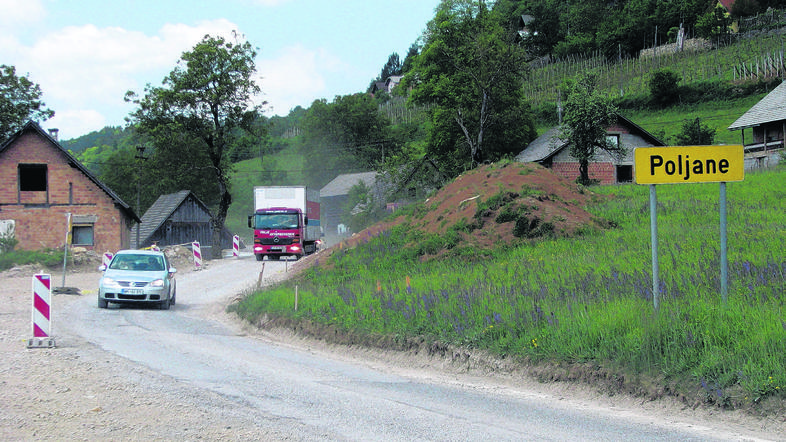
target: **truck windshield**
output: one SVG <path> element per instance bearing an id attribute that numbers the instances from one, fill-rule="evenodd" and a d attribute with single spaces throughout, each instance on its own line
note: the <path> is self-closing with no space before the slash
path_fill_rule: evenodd
<path id="1" fill-rule="evenodd" d="M 272 230 L 297 229 L 299 227 L 298 218 L 298 214 L 295 213 L 291 214 L 259 214 L 255 215 L 255 225 L 257 229 Z"/>

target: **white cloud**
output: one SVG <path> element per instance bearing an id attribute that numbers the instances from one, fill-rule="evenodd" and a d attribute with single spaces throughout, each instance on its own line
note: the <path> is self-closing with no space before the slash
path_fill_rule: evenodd
<path id="1" fill-rule="evenodd" d="M 117 27 L 99 28 L 93 25 L 67 27 L 41 36 L 30 47 L 23 47 L 16 39 L 0 37 L 0 44 L 6 44 L 0 51 L 0 55 L 12 55 L 6 63 L 17 66 L 17 72 L 23 75 L 29 72 L 31 80 L 40 85 L 46 105 L 57 112 L 55 118 L 45 123 L 49 127 L 60 126 L 62 137 L 75 136 L 110 125 L 123 125 L 123 119 L 131 109 L 123 100 L 126 90 L 142 93 L 146 83 L 158 86 L 166 75 L 173 69 L 183 52 L 189 50 L 207 34 L 229 37 L 237 26 L 226 19 L 201 22 L 194 26 L 179 24 L 166 24 L 153 36 Z M 70 128 L 87 128 L 74 134 Z"/>
<path id="2" fill-rule="evenodd" d="M 15 26 L 19 27 L 27 23 L 38 21 L 45 15 L 45 10 L 40 0 L 0 0 L 0 23 L 4 26 Z"/>
<path id="3" fill-rule="evenodd" d="M 99 130 L 107 126 L 122 126 L 122 122 L 108 122 L 103 114 L 94 109 L 74 109 L 57 112 L 53 118 L 41 123 L 44 128 L 59 128 L 58 138 L 62 140 L 71 139 L 91 132 Z"/>
<path id="4" fill-rule="evenodd" d="M 258 72 L 262 78 L 258 82 L 267 101 L 272 109 L 272 113 L 278 115 L 287 115 L 291 109 L 299 105 L 307 108 L 315 99 L 325 97 L 327 89 L 326 80 L 322 74 L 339 71 L 343 65 L 337 58 L 322 50 L 311 50 L 299 45 L 284 48 L 281 56 L 275 59 L 260 60 L 257 64 Z"/>

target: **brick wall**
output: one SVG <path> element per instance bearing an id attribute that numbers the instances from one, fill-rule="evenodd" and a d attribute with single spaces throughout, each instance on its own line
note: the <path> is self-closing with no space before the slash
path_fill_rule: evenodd
<path id="1" fill-rule="evenodd" d="M 590 179 L 594 179 L 599 180 L 601 184 L 612 184 L 616 183 L 616 169 L 614 164 L 606 162 L 600 163 L 589 163 L 588 170 Z M 578 162 L 554 162 L 552 166 L 553 171 L 559 175 L 571 181 L 575 181 L 580 175 Z"/>
<path id="2" fill-rule="evenodd" d="M 0 154 L 0 220 L 15 220 L 15 236 L 18 241 L 17 249 L 32 250 L 47 248 L 63 248 L 67 226 L 67 214 L 94 217 L 94 245 L 86 247 L 100 253 L 107 251 L 114 252 L 129 245 L 131 222 L 111 197 L 92 181 L 78 168 L 71 166 L 67 155 L 44 136 L 32 130 L 26 130 Z M 18 168 L 18 164 L 47 164 L 47 190 L 40 192 L 19 192 Z"/>

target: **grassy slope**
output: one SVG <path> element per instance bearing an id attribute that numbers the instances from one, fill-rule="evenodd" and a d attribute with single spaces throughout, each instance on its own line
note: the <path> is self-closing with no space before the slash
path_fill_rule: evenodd
<path id="1" fill-rule="evenodd" d="M 353 334 L 361 343 L 381 342 L 406 348 L 399 343 L 412 338 L 490 350 L 500 356 L 562 367 L 576 376 L 595 381 L 600 371 L 619 388 L 651 397 L 667 393 L 723 406 L 761 407 L 763 403 L 782 404 L 786 382 L 786 317 L 783 305 L 786 286 L 786 263 L 780 253 L 786 246 L 786 220 L 782 202 L 786 194 L 786 170 L 749 175 L 744 182 L 729 184 L 730 252 L 730 299 L 726 307 L 719 300 L 717 184 L 659 186 L 659 226 L 662 293 L 661 310 L 656 314 L 652 309 L 647 186 L 634 185 L 599 187 L 596 192 L 615 196 L 607 201 L 601 200 L 587 207 L 596 215 L 617 222 L 619 229 L 589 233 L 579 239 L 556 239 L 497 250 L 487 258 L 473 261 L 471 252 L 451 259 L 421 263 L 411 247 L 414 232 L 406 227 L 363 239 L 364 245 L 335 254 L 327 264 L 297 280 L 249 298 L 234 308 L 252 320 L 265 312 L 297 322 L 305 319 L 328 328 L 335 337 L 339 329 Z M 299 311 L 292 311 L 293 284 L 299 284 Z"/>
<path id="2" fill-rule="evenodd" d="M 745 98 L 720 102 L 709 102 L 686 106 L 680 106 L 656 111 L 648 110 L 644 111 L 624 110 L 620 111 L 624 116 L 651 133 L 656 134 L 664 132 L 667 138 L 671 138 L 681 132 L 682 126 L 685 122 L 700 118 L 702 123 L 715 130 L 715 144 L 742 144 L 741 131 L 731 131 L 727 128 L 745 112 L 763 98 L 767 94 L 757 94 Z"/>

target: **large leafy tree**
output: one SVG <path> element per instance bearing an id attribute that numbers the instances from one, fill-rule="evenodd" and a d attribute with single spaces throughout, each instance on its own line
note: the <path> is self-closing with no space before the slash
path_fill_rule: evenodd
<path id="1" fill-rule="evenodd" d="M 424 47 L 406 78 L 413 89 L 409 98 L 416 104 L 429 106 L 431 122 L 428 135 L 427 154 L 441 162 L 446 168 L 445 172 L 455 175 L 482 162 L 495 161 L 505 155 L 517 153 L 535 136 L 528 104 L 523 99 L 522 87 L 525 74 L 525 55 L 523 49 L 515 44 L 515 34 L 505 28 L 503 18 L 486 6 L 485 1 L 459 0 L 443 0 L 437 9 L 435 18 L 427 25 Z"/>
<path id="2" fill-rule="evenodd" d="M 612 144 L 607 137 L 607 130 L 616 120 L 616 109 L 608 96 L 601 93 L 596 86 L 596 77 L 592 74 L 587 74 L 579 78 L 573 85 L 565 103 L 564 116 L 560 138 L 568 141 L 571 156 L 579 161 L 580 176 L 577 181 L 585 185 L 593 183 L 589 177 L 589 162 L 595 159 L 597 154 L 602 150 L 617 156 L 624 154 L 625 150 L 621 144 Z"/>
<path id="3" fill-rule="evenodd" d="M 261 128 L 254 124 L 258 119 L 264 102 L 254 104 L 253 100 L 261 91 L 254 81 L 256 49 L 247 41 L 239 41 L 237 34 L 234 41 L 207 35 L 190 51 L 184 52 L 176 67 L 164 80 L 161 87 L 146 86 L 144 97 L 139 98 L 132 92 L 127 93 L 127 99 L 137 104 L 139 108 L 130 114 L 129 121 L 135 125 L 140 135 L 147 138 L 152 145 L 159 161 L 147 161 L 146 168 L 165 166 L 157 173 L 161 181 L 174 180 L 176 185 L 183 182 L 177 179 L 185 173 L 193 177 L 204 177 L 211 188 L 208 195 L 196 193 L 207 201 L 216 201 L 217 210 L 212 211 L 211 225 L 213 257 L 220 257 L 220 236 L 232 198 L 230 191 L 230 177 L 232 169 L 230 153 L 242 140 L 245 133 L 259 132 Z"/>
<path id="4" fill-rule="evenodd" d="M 303 155 L 309 158 L 306 165 L 314 181 L 310 184 L 320 187 L 339 174 L 349 171 L 362 171 L 376 169 L 389 157 L 400 151 L 400 146 L 390 139 L 390 119 L 381 113 L 375 100 L 367 94 L 359 93 L 345 96 L 338 96 L 330 103 L 323 99 L 314 101 L 301 121 L 301 136 Z"/>
<path id="5" fill-rule="evenodd" d="M 17 76 L 15 66 L 0 65 L 0 144 L 23 126 L 28 120 L 44 121 L 54 116 L 54 111 L 45 108 L 45 103 L 41 101 L 42 93 L 39 85 L 32 82 L 25 76 Z"/>

